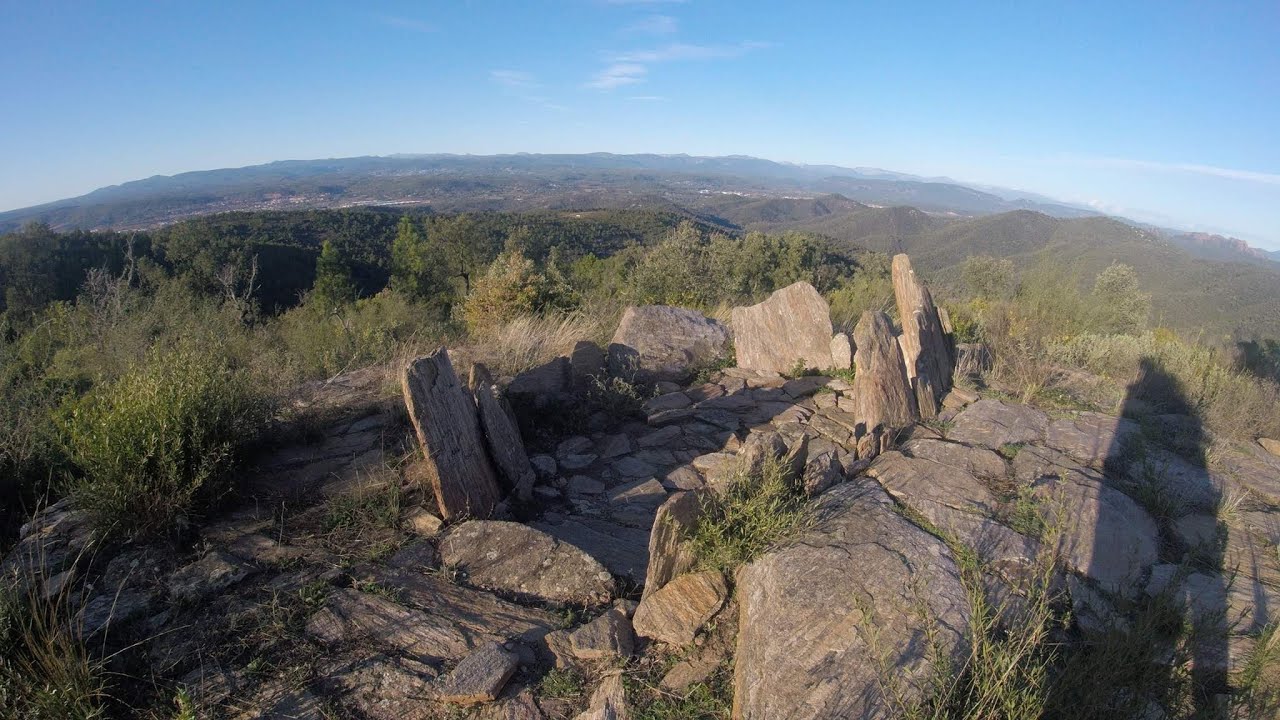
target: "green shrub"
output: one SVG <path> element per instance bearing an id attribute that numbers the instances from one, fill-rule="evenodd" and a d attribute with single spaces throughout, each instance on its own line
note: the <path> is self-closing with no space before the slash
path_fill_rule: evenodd
<path id="1" fill-rule="evenodd" d="M 145 361 L 114 381 L 98 386 L 68 408 L 62 421 L 65 449 L 79 470 L 70 485 L 79 502 L 109 529 L 133 533 L 158 533 L 181 523 L 229 491 L 230 472 L 236 465 L 241 449 L 255 438 L 269 405 L 248 375 L 223 359 L 185 347 L 153 351 Z"/>
<path id="2" fill-rule="evenodd" d="M 568 287 L 556 273 L 539 272 L 533 261 L 516 251 L 506 251 L 496 258 L 484 275 L 475 282 L 462 307 L 463 318 L 468 329 L 474 332 L 501 325 L 519 317 L 554 310 L 567 310 L 576 303 Z"/>
<path id="3" fill-rule="evenodd" d="M 751 561 L 802 527 L 809 517 L 805 496 L 788 467 L 781 460 L 769 459 L 757 474 L 739 470 L 730 478 L 723 492 L 707 494 L 703 500 L 703 512 L 692 538 L 692 545 L 701 567 L 733 573 L 736 568 Z"/>

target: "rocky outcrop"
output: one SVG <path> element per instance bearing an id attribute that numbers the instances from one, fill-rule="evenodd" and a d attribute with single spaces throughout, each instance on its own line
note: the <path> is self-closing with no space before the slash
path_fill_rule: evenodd
<path id="1" fill-rule="evenodd" d="M 728 356 L 731 343 L 729 330 L 718 322 L 690 309 L 665 306 L 641 306 L 626 308 L 608 348 L 608 364 L 610 373 L 619 377 L 635 377 L 648 381 L 658 380 L 683 381 L 695 368 L 713 365 Z"/>
<path id="2" fill-rule="evenodd" d="M 954 359 L 936 306 L 927 287 L 915 274 L 907 255 L 899 254 L 892 259 L 892 281 L 898 313 L 902 326 L 901 345 L 908 377 L 913 389 L 921 415 L 928 420 L 937 414 L 940 400 L 950 388 L 954 365 Z"/>
<path id="3" fill-rule="evenodd" d="M 538 530 L 519 523 L 500 521 L 468 521 L 454 528 L 440 544 L 441 561 L 462 571 L 469 584 L 486 589 L 503 591 L 542 601 L 589 605 L 607 602 L 613 597 L 614 585 L 610 572 L 594 558 L 579 549 Z"/>
<path id="4" fill-rule="evenodd" d="M 1048 426 L 1048 417 L 1041 411 L 1025 405 L 1004 403 L 997 400 L 984 399 L 972 404 L 955 417 L 952 428 L 947 433 L 948 439 L 998 450 L 1004 446 L 1036 442 L 1042 440 Z"/>
<path id="5" fill-rule="evenodd" d="M 402 385 L 409 416 L 423 450 L 425 473 L 432 487 L 442 516 L 447 520 L 463 517 L 488 517 L 502 497 L 494 470 L 486 451 L 474 398 L 460 382 L 451 364 L 447 350 L 442 348 L 430 355 L 411 361 L 405 369 Z"/>
<path id="6" fill-rule="evenodd" d="M 908 382 L 898 341 L 894 338 L 888 317 L 882 312 L 866 311 L 854 330 L 854 341 L 857 348 L 854 358 L 855 374 L 853 392 L 857 458 L 872 458 L 891 446 L 899 430 L 913 423 L 919 417 L 915 397 Z"/>
<path id="7" fill-rule="evenodd" d="M 829 307 L 825 299 L 809 283 L 799 282 L 775 292 L 765 301 L 749 307 L 735 307 L 731 314 L 737 363 L 740 368 L 781 373 L 790 372 L 799 364 L 806 368 L 824 370 L 836 367 L 832 354 L 833 338 Z"/>
<path id="8" fill-rule="evenodd" d="M 741 608 L 734 680 L 734 717 L 749 720 L 784 718 L 803 720 L 893 717 L 897 706 L 885 693 L 891 683 L 906 703 L 923 695 L 940 656 L 958 664 L 967 650 L 968 604 L 957 566 L 945 544 L 893 511 L 892 502 L 876 484 L 865 481 L 842 484 L 822 495 L 816 506 L 818 524 L 781 548 L 743 567 L 738 576 L 738 596 Z M 924 623 L 932 623 L 934 649 L 926 639 Z"/>

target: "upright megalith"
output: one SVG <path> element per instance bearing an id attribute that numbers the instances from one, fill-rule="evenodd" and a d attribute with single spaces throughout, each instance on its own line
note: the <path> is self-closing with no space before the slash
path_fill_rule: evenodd
<path id="1" fill-rule="evenodd" d="M 611 374 L 622 377 L 632 376 L 645 381 L 682 381 L 701 367 L 713 365 L 727 357 L 731 346 L 730 330 L 717 321 L 693 310 L 667 306 L 637 306 L 625 310 L 608 349 L 608 369 Z"/>
<path id="2" fill-rule="evenodd" d="M 937 414 L 939 401 L 950 388 L 954 362 L 944 329 L 943 321 L 927 287 L 915 274 L 908 256 L 900 253 L 892 259 L 892 280 L 897 308 L 902 325 L 901 346 L 907 373 L 921 416 L 931 418 Z"/>
<path id="3" fill-rule="evenodd" d="M 855 432 L 857 455 L 861 459 L 874 457 L 891 446 L 897 431 L 915 422 L 919 417 L 916 400 L 907 377 L 901 350 L 888 316 L 880 311 L 865 311 L 854 330 L 854 343 L 857 349 L 854 356 L 855 374 L 853 391 Z"/>
<path id="4" fill-rule="evenodd" d="M 446 349 L 440 348 L 432 354 L 410 361 L 404 372 L 402 386 L 408 413 L 424 452 L 426 470 L 442 516 L 447 520 L 465 516 L 482 518 L 490 515 L 502 497 L 495 472 L 487 453 L 474 397 L 460 381 L 455 372 Z"/>
<path id="5" fill-rule="evenodd" d="M 775 292 L 758 305 L 733 308 L 731 320 L 738 366 L 747 369 L 785 373 L 802 363 L 805 368 L 824 370 L 839 366 L 833 356 L 833 336 L 829 304 L 813 286 L 805 282 L 798 282 Z"/>
<path id="6" fill-rule="evenodd" d="M 520 501 L 527 502 L 531 499 L 534 479 L 534 471 L 523 444 L 514 412 L 493 381 L 486 367 L 480 363 L 472 366 L 470 384 L 474 395 L 482 429 L 491 456 L 509 492 Z"/>

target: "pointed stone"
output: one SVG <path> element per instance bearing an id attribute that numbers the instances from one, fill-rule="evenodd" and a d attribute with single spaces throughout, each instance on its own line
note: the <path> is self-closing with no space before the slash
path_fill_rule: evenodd
<path id="1" fill-rule="evenodd" d="M 903 329 L 902 346 L 908 377 L 918 398 L 925 398 L 921 412 L 929 411 L 936 416 L 937 403 L 950 388 L 954 364 L 950 347 L 936 306 L 927 287 L 915 274 L 908 255 L 898 254 L 892 260 L 892 279 L 896 304 Z"/>
<path id="2" fill-rule="evenodd" d="M 426 473 L 436 497 L 442 516 L 447 520 L 465 516 L 488 517 L 502 497 L 493 467 L 486 452 L 474 398 L 457 377 L 446 349 L 442 348 L 431 354 L 411 361 L 405 369 L 402 385 L 409 416 L 424 452 Z"/>
<path id="3" fill-rule="evenodd" d="M 525 449 L 513 410 L 494 384 L 488 371 L 483 364 L 475 364 L 471 372 L 471 383 L 484 435 L 490 454 L 509 491 L 520 501 L 527 502 L 531 499 L 535 474 Z"/>
<path id="4" fill-rule="evenodd" d="M 873 457 L 889 447 L 898 431 L 915 422 L 918 417 L 918 409 L 907 378 L 898 341 L 894 337 L 888 316 L 879 311 L 866 311 L 858 323 L 853 336 L 856 347 L 854 389 L 855 409 L 853 413 L 856 430 L 857 458 L 862 459 Z"/>

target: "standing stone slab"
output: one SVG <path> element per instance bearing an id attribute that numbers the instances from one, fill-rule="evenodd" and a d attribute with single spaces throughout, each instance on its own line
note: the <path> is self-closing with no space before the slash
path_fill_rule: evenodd
<path id="1" fill-rule="evenodd" d="M 587 553 L 538 530 L 519 523 L 500 521 L 469 521 L 458 526 L 440 543 L 442 561 L 465 572 L 469 583 L 482 588 L 509 592 L 544 601 L 594 604 L 606 602 L 613 597 L 614 583 L 608 570 Z"/>
<path id="2" fill-rule="evenodd" d="M 922 413 L 928 412 L 926 418 L 937 414 L 937 404 L 950 388 L 954 368 L 952 355 L 937 308 L 927 287 L 915 274 L 908 256 L 900 253 L 892 259 L 892 281 L 897 309 L 902 322 L 903 333 L 901 339 L 906 369 Z"/>
<path id="3" fill-rule="evenodd" d="M 402 381 L 403 391 L 410 418 L 424 451 L 426 472 L 437 500 L 443 518 L 447 520 L 465 516 L 484 517 L 490 515 L 501 497 L 496 475 L 486 452 L 474 398 L 459 380 L 451 364 L 447 350 L 442 348 L 430 355 L 413 360 L 407 365 Z"/>
<path id="4" fill-rule="evenodd" d="M 482 428 L 489 452 L 509 491 L 522 502 L 527 502 L 531 499 L 535 474 L 523 444 L 514 413 L 493 382 L 489 373 L 483 365 L 473 365 L 471 376 L 471 383 Z"/>
<path id="5" fill-rule="evenodd" d="M 889 317 L 882 312 L 866 311 L 854 330 L 856 350 L 854 361 L 856 367 L 853 394 L 855 401 L 854 417 L 857 455 L 860 459 L 870 458 L 889 448 L 897 431 L 913 423 L 918 417 L 918 409 L 908 381 L 898 341 L 893 335 Z"/>
<path id="6" fill-rule="evenodd" d="M 692 569 L 696 562 L 696 558 L 688 541 L 696 529 L 697 523 L 703 512 L 703 494 L 695 491 L 677 493 L 669 497 L 656 513 L 649 541 L 649 562 L 645 579 L 644 598 L 660 589 L 673 578 Z"/>
<path id="7" fill-rule="evenodd" d="M 892 679 L 902 702 L 911 703 L 928 691 L 937 669 L 932 662 L 940 655 L 959 668 L 968 652 L 965 641 L 970 619 L 967 598 L 955 561 L 944 543 L 895 512 L 890 498 L 873 482 L 846 482 L 822 495 L 815 508 L 819 523 L 793 541 L 745 566 L 738 574 L 738 596 L 741 611 L 734 675 L 734 717 L 746 720 L 837 720 L 896 717 L 897 703 L 887 695 L 885 672 Z M 927 637 L 922 614 L 933 624 L 932 644 Z"/>
<path id="8" fill-rule="evenodd" d="M 726 357 L 730 346 L 730 331 L 718 322 L 692 310 L 666 306 L 639 306 L 626 309 L 611 341 L 608 352 L 609 373 L 621 377 L 633 375 L 645 380 L 681 381 L 698 367 L 711 365 Z"/>
<path id="9" fill-rule="evenodd" d="M 834 367 L 832 355 L 832 328 L 829 305 L 811 284 L 799 282 L 775 292 L 766 300 L 756 305 L 732 309 L 732 322 L 737 364 L 742 368 L 783 373 L 791 371 L 800 361 L 807 367 L 823 370 Z"/>

